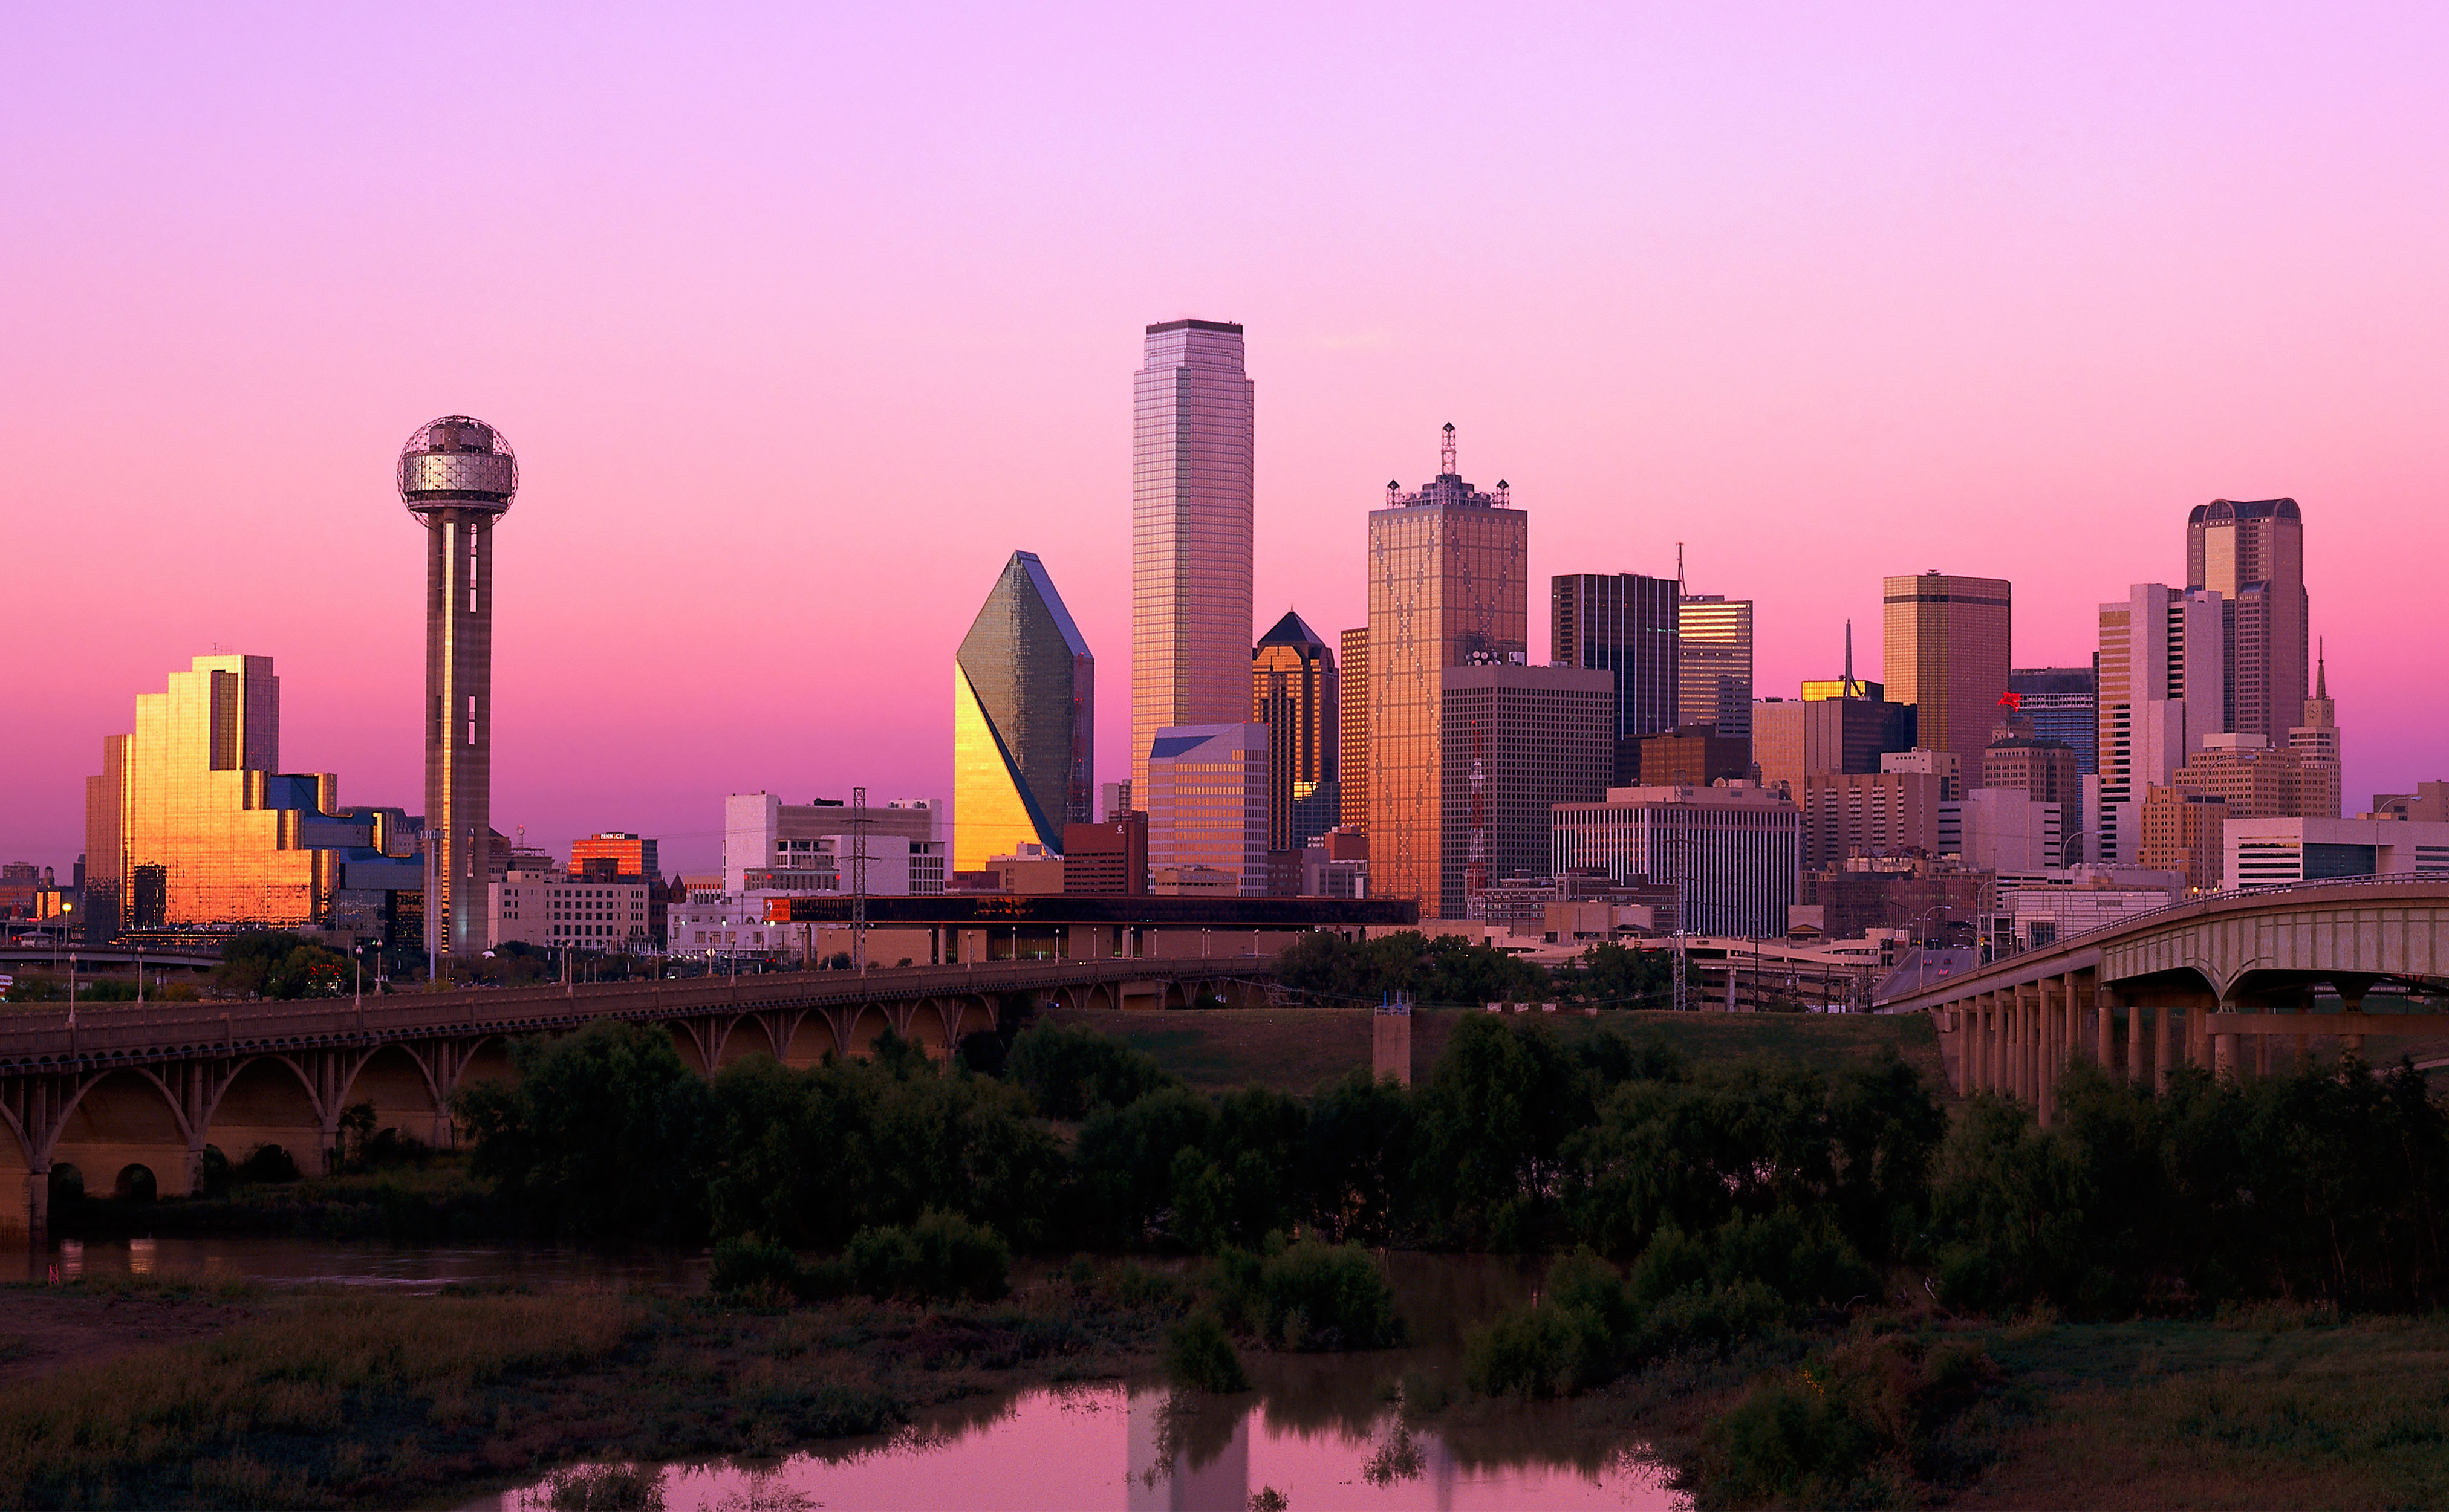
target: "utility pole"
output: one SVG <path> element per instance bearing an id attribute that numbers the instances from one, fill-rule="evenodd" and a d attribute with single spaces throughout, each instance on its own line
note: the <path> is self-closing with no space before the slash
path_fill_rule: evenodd
<path id="1" fill-rule="evenodd" d="M 867 914 L 867 791 L 862 785 L 853 788 L 852 923 L 854 969 L 863 974 L 867 967 L 866 945 Z"/>

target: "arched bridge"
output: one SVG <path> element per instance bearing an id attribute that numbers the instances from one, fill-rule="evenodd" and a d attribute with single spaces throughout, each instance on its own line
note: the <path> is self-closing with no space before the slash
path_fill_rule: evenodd
<path id="1" fill-rule="evenodd" d="M 1879 1011 L 1930 1011 L 1937 1024 L 1950 1081 L 1958 1091 L 1998 1090 L 2037 1104 L 2045 1124 L 2053 1120 L 2055 1086 L 2067 1059 L 2081 1054 L 2131 1079 L 2152 1078 L 2164 1086 L 2173 1066 L 2190 1063 L 2230 1074 L 2262 1071 L 2329 1049 L 2361 1053 L 2366 1034 L 2449 1033 L 2441 1008 L 2449 991 L 2449 875 L 2435 877 L 2358 878 L 2208 896 L 1933 981 L 1914 981 L 1879 1003 Z M 2317 1011 L 2330 998 L 2338 1009 Z"/>
<path id="2" fill-rule="evenodd" d="M 1272 956 L 1207 959 L 1099 959 L 774 974 L 271 1003 L 115 1005 L 31 1010 L 0 1016 L 0 1192 L 24 1192 L 24 1203 L 0 1202 L 0 1229 L 43 1230 L 53 1166 L 71 1163 L 97 1193 L 147 1179 L 163 1196 L 193 1192 L 209 1145 L 237 1162 L 260 1146 L 278 1145 L 310 1174 L 322 1170 L 347 1108 L 372 1103 L 376 1123 L 436 1145 L 451 1140 L 450 1099 L 467 1080 L 512 1074 L 505 1042 L 520 1035 L 565 1032 L 604 1018 L 666 1026 L 682 1058 L 704 1073 L 759 1052 L 792 1065 L 813 1065 L 829 1053 L 863 1054 L 888 1028 L 940 1057 L 968 1034 L 995 1027 L 997 999 L 1014 992 L 1061 1007 L 1160 1007 L 1254 1001 L 1275 971 Z"/>

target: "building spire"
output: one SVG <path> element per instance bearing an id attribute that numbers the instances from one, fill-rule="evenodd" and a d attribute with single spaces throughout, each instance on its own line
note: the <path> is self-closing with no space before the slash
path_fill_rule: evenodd
<path id="1" fill-rule="evenodd" d="M 1849 699 L 1859 697 L 1859 690 L 1854 678 L 1853 661 L 1853 647 L 1850 617 L 1845 621 L 1842 680 L 1841 691 L 1842 697 Z"/>
<path id="2" fill-rule="evenodd" d="M 1456 426 L 1451 422 L 1446 422 L 1442 429 L 1442 439 L 1440 450 L 1440 473 L 1446 475 L 1456 474 Z"/>
<path id="3" fill-rule="evenodd" d="M 2317 641 L 2317 673 L 2315 698 L 2321 700 L 2326 700 L 2328 697 L 2326 690 L 2325 637 Z"/>

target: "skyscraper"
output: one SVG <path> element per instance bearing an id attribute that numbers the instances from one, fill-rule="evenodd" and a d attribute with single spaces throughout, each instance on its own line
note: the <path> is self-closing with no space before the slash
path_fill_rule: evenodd
<path id="1" fill-rule="evenodd" d="M 1253 896 L 1269 893 L 1268 828 L 1268 730 L 1258 723 L 1244 722 L 1161 729 L 1150 743 L 1147 858 L 1158 890 L 1199 890 L 1205 885 L 1198 872 L 1217 873 L 1220 890 Z"/>
<path id="2" fill-rule="evenodd" d="M 1674 581 L 1627 573 L 1557 575 L 1552 581 L 1552 663 L 1609 671 L 1613 688 L 1613 781 L 1621 786 L 1638 781 L 1639 737 L 1673 728 L 1677 724 L 1679 667 L 1679 591 Z"/>
<path id="3" fill-rule="evenodd" d="M 1340 664 L 1339 670 L 1339 708 L 1340 753 L 1339 773 L 1340 827 L 1362 833 L 1367 833 L 1371 759 L 1370 731 L 1369 631 L 1366 625 L 1340 632 Z"/>
<path id="4" fill-rule="evenodd" d="M 2095 667 L 2013 669 L 2010 675 L 2010 690 L 2017 696 L 2018 712 L 2032 719 L 2037 738 L 2062 742 L 2076 754 L 2079 773 L 2090 776 L 2098 770 L 2098 673 Z"/>
<path id="5" fill-rule="evenodd" d="M 1501 479 L 1494 494 L 1476 490 L 1457 474 L 1453 425 L 1444 427 L 1438 475 L 1408 495 L 1389 482 L 1386 506 L 1369 515 L 1369 826 L 1373 893 L 1382 897 L 1417 900 L 1427 916 L 1440 908 L 1442 817 L 1442 671 L 1479 660 L 1509 662 L 1527 659 L 1528 515 L 1509 506 L 1509 486 Z"/>
<path id="6" fill-rule="evenodd" d="M 1559 803 L 1595 803 L 1605 797 L 1615 758 L 1612 734 L 1617 698 L 1613 680 L 1603 669 L 1488 663 L 1447 668 L 1441 675 L 1442 824 L 1438 911 L 1445 918 L 1484 917 L 1479 901 L 1489 887 L 1521 877 L 1550 875 L 1553 807 Z"/>
<path id="7" fill-rule="evenodd" d="M 473 956 L 489 946 L 491 880 L 490 761 L 493 717 L 491 684 L 493 526 L 510 506 L 518 482 L 517 461 L 505 439 L 489 424 L 455 414 L 430 422 L 412 433 L 397 461 L 397 483 L 403 502 L 428 529 L 425 818 L 429 878 L 424 918 L 429 950 L 438 955 Z"/>
<path id="8" fill-rule="evenodd" d="M 1296 613 L 1288 611 L 1255 646 L 1251 655 L 1251 719 L 1267 726 L 1269 737 L 1269 852 L 1296 852 L 1340 820 L 1338 769 L 1340 763 L 1339 686 L 1334 652 Z"/>
<path id="9" fill-rule="evenodd" d="M 1036 555 L 1015 550 L 958 648 L 955 670 L 955 870 L 974 871 L 1023 843 L 1035 843 L 1060 854 L 1065 824 L 1091 822 L 1094 659 Z"/>
<path id="10" fill-rule="evenodd" d="M 2210 737 L 2225 730 L 2225 600 L 2210 590 L 2175 591 L 2161 584 L 2132 584 L 2128 599 L 2100 603 L 2097 662 L 2097 855 L 2102 862 L 2132 864 L 2140 852 L 2142 806 L 2151 786 L 2167 786 L 2177 769 Z"/>
<path id="11" fill-rule="evenodd" d="M 1708 724 L 1720 735 L 1750 740 L 1753 697 L 1753 605 L 1751 601 L 1732 601 L 1717 595 L 1685 595 L 1681 601 L 1678 617 L 1679 668 L 1677 686 L 1677 725 Z"/>
<path id="12" fill-rule="evenodd" d="M 1887 577 L 1883 583 L 1883 683 L 1888 701 L 1917 705 L 1917 744 L 1957 754 L 1966 771 L 1977 771 L 2002 697 L 2008 692 L 2012 646 L 2011 584 L 2004 580 L 1946 575 L 1934 570 L 1919 575 Z"/>
<path id="13" fill-rule="evenodd" d="M 1147 327 L 1145 365 L 1134 376 L 1134 429 L 1131 688 L 1131 778 L 1145 807 L 1149 744 L 1160 727 L 1241 721 L 1246 718 L 1252 622 L 1254 388 L 1244 373 L 1242 325 L 1186 318 Z"/>
<path id="14" fill-rule="evenodd" d="M 2303 522 L 2299 507 L 2291 497 L 2255 501 L 2215 500 L 2191 511 L 2187 531 L 2188 587 L 2219 593 L 2226 604 L 2226 730 L 2266 737 L 2277 747 L 2301 717 L 2310 674 L 2309 610 L 2304 577 Z"/>

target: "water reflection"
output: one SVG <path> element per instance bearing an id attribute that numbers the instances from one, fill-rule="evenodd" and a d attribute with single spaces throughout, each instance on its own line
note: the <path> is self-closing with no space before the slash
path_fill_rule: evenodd
<path id="1" fill-rule="evenodd" d="M 205 1280 L 245 1279 L 277 1285 L 336 1285 L 430 1293 L 447 1285 L 557 1287 L 581 1285 L 681 1292 L 703 1287 L 707 1264 L 702 1256 L 662 1252 L 609 1254 L 502 1246 L 395 1246 L 270 1236 L 242 1235 L 211 1237 L 58 1238 L 29 1252 L 28 1280 L 63 1282 L 127 1275 L 190 1277 Z"/>
<path id="2" fill-rule="evenodd" d="M 689 1464 L 639 1472 L 656 1483 L 665 1512 L 762 1512 L 820 1507 L 837 1512 L 942 1506 L 989 1506 L 1017 1512 L 1248 1512 L 1256 1496 L 1272 1489 L 1292 1512 L 1352 1507 L 1392 1512 L 1472 1512 L 1533 1506 L 1563 1512 L 1603 1508 L 1681 1512 L 1686 1503 L 1630 1453 L 1617 1451 L 1588 1466 L 1552 1453 L 1546 1431 L 1564 1422 L 1569 1408 L 1547 1408 L 1546 1423 L 1523 1421 L 1503 1454 L 1463 1453 L 1434 1429 L 1405 1427 L 1386 1406 L 1364 1425 L 1305 1425 L 1251 1398 L 1178 1398 L 1156 1387 L 1110 1385 L 1097 1388 L 1034 1390 L 994 1407 L 935 1419 L 891 1438 L 836 1445 L 764 1465 Z M 460 1512 L 549 1512 L 556 1504 L 554 1477 L 467 1503 Z"/>

